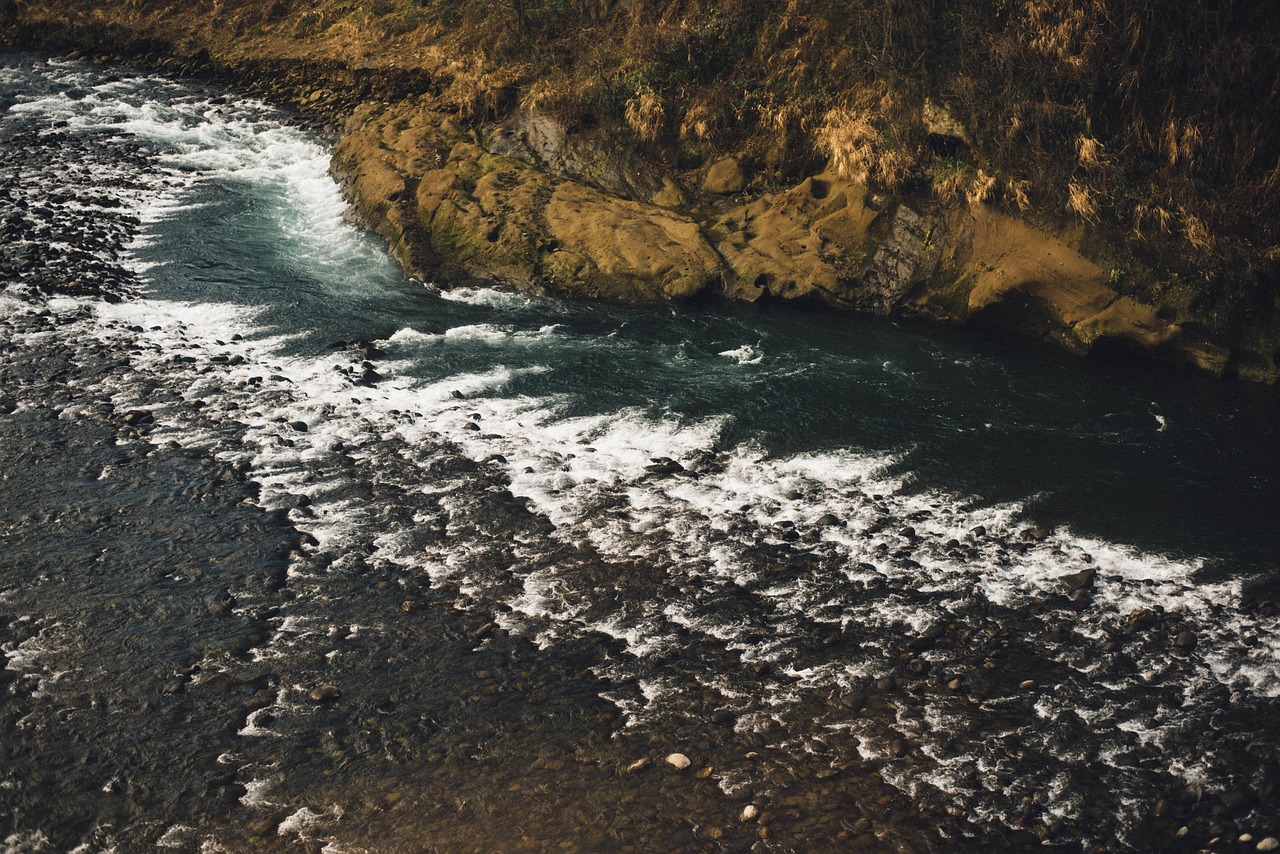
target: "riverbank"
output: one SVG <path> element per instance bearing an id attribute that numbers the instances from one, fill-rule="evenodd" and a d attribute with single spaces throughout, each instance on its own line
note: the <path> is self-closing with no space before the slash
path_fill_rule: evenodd
<path id="1" fill-rule="evenodd" d="M 1243 250 L 1186 252 L 1168 235 L 1121 239 L 1122 223 L 1102 221 L 1091 207 L 1065 217 L 1026 200 L 1031 183 L 987 173 L 983 146 L 943 102 L 924 98 L 912 127 L 931 153 L 912 168 L 931 180 L 890 179 L 883 133 L 859 138 L 860 117 L 833 112 L 782 160 L 761 153 L 760 115 L 733 131 L 676 133 L 669 128 L 671 104 L 651 86 L 641 86 L 616 116 L 603 108 L 583 113 L 584 90 L 562 91 L 520 37 L 506 48 L 463 51 L 470 24 L 442 25 L 442 10 L 390 2 L 360 13 L 329 3 L 304 13 L 265 3 L 242 2 L 204 11 L 137 4 L 116 12 L 69 1 L 37 6 L 17 3 L 1 11 L 11 44 L 48 49 L 77 49 L 93 59 L 134 62 L 191 75 L 209 75 L 288 105 L 340 135 L 334 166 L 362 222 L 382 235 L 412 275 L 445 281 L 487 278 L 530 290 L 591 298 L 679 300 L 708 295 L 747 300 L 790 300 L 878 314 L 989 326 L 1049 341 L 1077 353 L 1149 357 L 1220 375 L 1273 384 L 1279 376 L 1280 325 L 1271 266 Z M 624 17 L 634 32 L 647 13 L 639 6 L 629 12 L 602 9 L 574 25 L 581 36 L 613 37 Z M 585 62 L 580 45 L 565 62 Z"/>

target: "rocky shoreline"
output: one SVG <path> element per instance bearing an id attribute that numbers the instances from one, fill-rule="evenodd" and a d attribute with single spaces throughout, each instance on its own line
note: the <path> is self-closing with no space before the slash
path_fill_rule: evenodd
<path id="1" fill-rule="evenodd" d="M 331 132 L 337 143 L 333 165 L 360 222 L 379 233 L 411 275 L 445 283 L 483 278 L 519 288 L 574 297 L 634 300 L 681 300 L 701 297 L 793 301 L 842 310 L 988 327 L 1047 341 L 1078 354 L 1149 358 L 1218 375 L 1272 384 L 1280 377 L 1275 348 L 1280 328 L 1274 310 L 1245 328 L 1223 331 L 1188 307 L 1185 292 L 1169 286 L 1155 299 L 1128 286 L 1122 253 L 1095 229 L 1082 225 L 1065 230 L 1048 227 L 982 201 L 883 192 L 820 165 L 796 184 L 775 186 L 754 176 L 731 151 L 683 169 L 650 157 L 609 128 L 571 129 L 547 111 L 506 106 L 466 115 L 446 93 L 457 82 L 440 63 L 405 64 L 402 57 L 317 58 L 321 46 L 294 38 L 285 49 L 271 41 L 193 34 L 178 45 L 152 23 L 140 30 L 100 14 L 92 30 L 82 21 L 29 23 L 21 6 L 6 41 L 20 47 L 71 49 L 97 61 L 138 63 L 170 72 L 214 79 L 283 104 Z M 941 122 L 937 134 L 961 133 Z"/>

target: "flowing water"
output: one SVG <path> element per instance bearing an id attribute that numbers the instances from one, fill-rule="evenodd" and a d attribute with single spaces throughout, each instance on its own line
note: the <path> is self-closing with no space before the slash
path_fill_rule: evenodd
<path id="1" fill-rule="evenodd" d="M 1280 830 L 1280 638 L 1274 601 L 1280 456 L 1275 393 L 1136 368 L 1082 363 L 1006 342 L 774 306 L 638 306 L 573 303 L 479 286 L 445 291 L 404 277 L 376 240 L 346 223 L 324 144 L 263 103 L 135 72 L 11 55 L 0 70 L 0 533 L 0 722 L 0 835 L 5 850 L 466 850 L 1245 850 Z"/>

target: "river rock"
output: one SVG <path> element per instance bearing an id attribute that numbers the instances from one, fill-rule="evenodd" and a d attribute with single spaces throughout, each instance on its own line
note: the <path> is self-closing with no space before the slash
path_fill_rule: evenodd
<path id="1" fill-rule="evenodd" d="M 143 409 L 135 409 L 127 412 L 123 419 L 125 424 L 131 426 L 138 426 L 154 423 L 154 416 L 151 411 Z"/>
<path id="2" fill-rule="evenodd" d="M 1097 568 L 1090 567 L 1078 572 L 1059 576 L 1058 580 L 1066 586 L 1068 590 L 1075 591 L 1093 588 L 1097 573 Z"/>
<path id="3" fill-rule="evenodd" d="M 1267 852 L 1280 850 L 1280 839 L 1273 837 L 1267 837 L 1259 841 L 1255 847 L 1257 851 Z"/>
<path id="4" fill-rule="evenodd" d="M 335 701 L 341 697 L 341 690 L 332 684 L 322 684 L 315 687 L 309 692 L 308 697 L 312 702 L 319 703 L 331 702 Z"/>
<path id="5" fill-rule="evenodd" d="M 741 191 L 745 185 L 745 176 L 737 159 L 732 157 L 727 157 L 718 161 L 711 166 L 703 182 L 702 188 L 704 192 L 712 194 L 731 194 Z"/>
<path id="6" fill-rule="evenodd" d="M 685 754 L 676 752 L 669 755 L 664 759 L 666 763 L 677 770 L 685 770 L 691 765 L 691 761 Z"/>

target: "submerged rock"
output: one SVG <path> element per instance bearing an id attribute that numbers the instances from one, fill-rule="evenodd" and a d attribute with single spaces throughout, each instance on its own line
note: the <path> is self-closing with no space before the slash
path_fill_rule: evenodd
<path id="1" fill-rule="evenodd" d="M 340 698 L 342 694 L 341 690 L 334 685 L 326 683 L 316 686 L 308 693 L 308 697 L 312 702 L 319 703 L 333 702 Z"/>
<path id="2" fill-rule="evenodd" d="M 668 755 L 665 759 L 666 763 L 677 770 L 684 770 L 691 766 L 691 761 L 685 754 L 676 752 Z"/>

